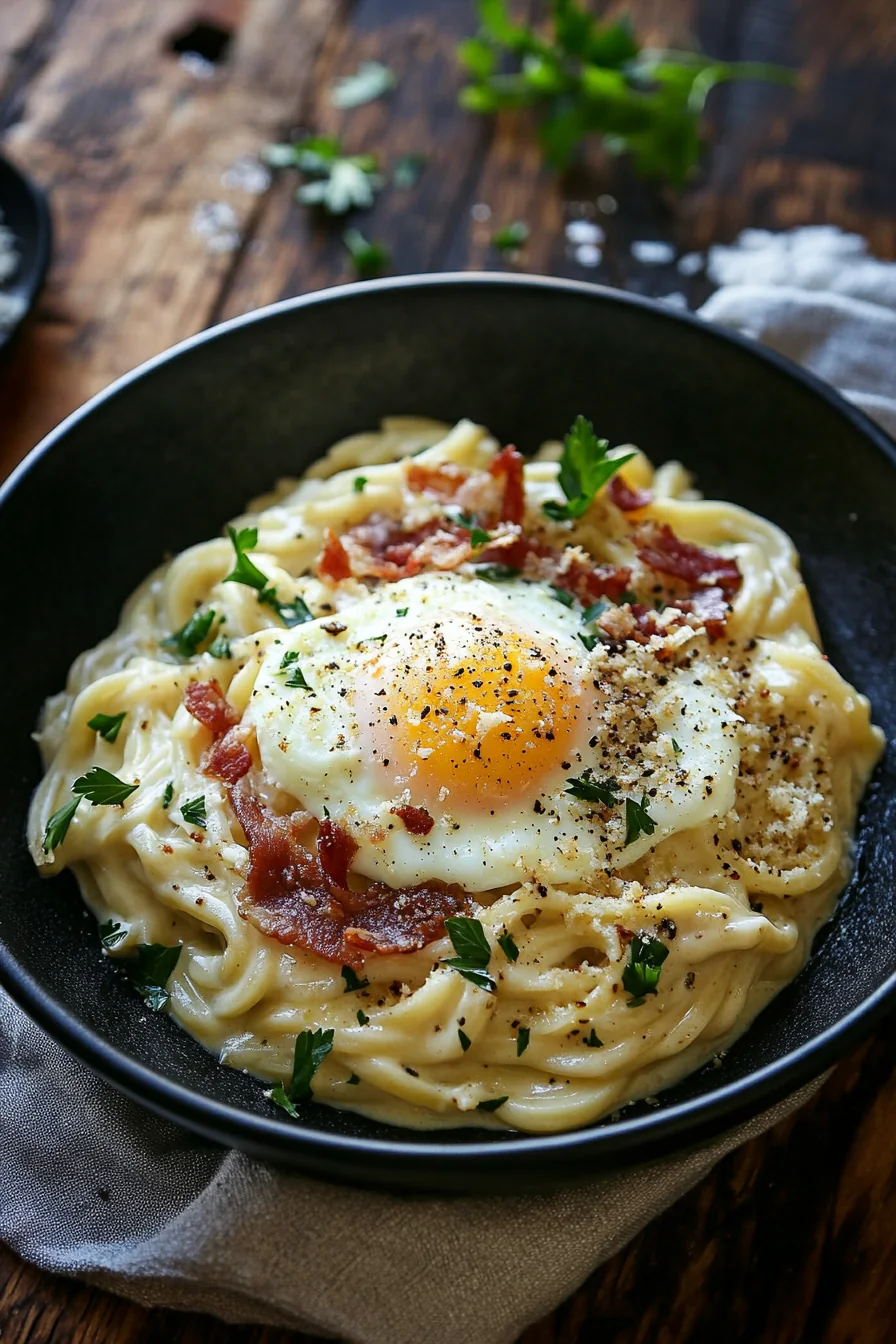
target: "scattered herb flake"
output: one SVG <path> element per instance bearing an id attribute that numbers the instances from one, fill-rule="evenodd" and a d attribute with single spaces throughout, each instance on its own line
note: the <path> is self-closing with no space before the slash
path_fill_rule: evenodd
<path id="1" fill-rule="evenodd" d="M 72 792 L 80 797 L 85 797 L 93 805 L 117 805 L 122 803 L 138 788 L 138 784 L 129 784 L 122 781 L 110 772 L 95 765 L 87 774 L 75 780 L 72 786 Z"/>
<path id="2" fill-rule="evenodd" d="M 516 962 L 519 956 L 519 950 L 511 934 L 505 931 L 497 937 L 497 941 L 508 960 L 512 962 Z"/>
<path id="3" fill-rule="evenodd" d="M 313 1077 L 332 1048 L 334 1034 L 333 1029 L 304 1030 L 296 1037 L 292 1077 L 287 1089 L 279 1085 L 272 1092 L 270 1097 L 295 1117 L 296 1113 L 293 1102 L 311 1099 L 313 1094 L 311 1084 Z M 282 1097 L 277 1095 L 278 1087 Z M 284 1100 L 290 1104 L 284 1106 Z"/>
<path id="4" fill-rule="evenodd" d="M 357 1020 L 361 1026 L 367 1025 L 369 1022 L 369 1018 L 362 1009 L 358 1009 L 357 1014 Z"/>
<path id="5" fill-rule="evenodd" d="M 627 846 L 635 842 L 641 834 L 649 836 L 655 833 L 656 823 L 650 816 L 647 810 L 649 798 L 645 792 L 640 803 L 630 799 L 626 799 L 625 806 L 625 817 L 626 829 L 624 845 Z"/>
<path id="6" fill-rule="evenodd" d="M 597 1036 L 596 1031 L 592 1027 L 589 1037 L 584 1039 L 583 1043 L 586 1047 L 593 1048 L 599 1048 L 603 1046 L 602 1040 Z"/>
<path id="7" fill-rule="evenodd" d="M 507 225 L 499 228 L 491 236 L 491 245 L 503 254 L 518 252 L 525 244 L 529 237 L 529 228 L 523 221 L 515 221 Z"/>
<path id="8" fill-rule="evenodd" d="M 119 733 L 127 712 L 123 711 L 116 715 L 108 715 L 101 713 L 95 714 L 88 722 L 87 727 L 96 732 L 107 742 L 114 743 Z"/>
<path id="9" fill-rule="evenodd" d="M 301 689 L 311 691 L 312 689 L 307 682 L 300 667 L 294 666 L 292 670 L 287 677 L 285 683 L 285 687 L 293 689 Z"/>
<path id="10" fill-rule="evenodd" d="M 473 527 L 470 532 L 470 543 L 473 549 L 480 549 L 488 544 L 491 539 L 488 531 L 478 527 Z"/>
<path id="11" fill-rule="evenodd" d="M 353 489 L 355 493 L 363 493 L 364 490 L 367 483 L 367 478 L 360 474 L 359 476 L 355 477 L 353 483 Z"/>
<path id="12" fill-rule="evenodd" d="M 462 1051 L 465 1053 L 470 1048 L 471 1040 L 460 1027 L 457 1032 Z"/>
<path id="13" fill-rule="evenodd" d="M 228 526 L 227 531 L 235 552 L 235 563 L 233 569 L 224 577 L 223 582 L 236 582 L 261 591 L 269 584 L 267 577 L 248 556 L 248 552 L 257 546 L 258 530 L 254 527 L 237 530 L 232 526 Z"/>
<path id="14" fill-rule="evenodd" d="M 352 967 L 346 966 L 342 966 L 341 973 L 345 983 L 344 993 L 354 992 L 365 988 L 370 984 L 369 979 L 360 979 Z"/>
<path id="15" fill-rule="evenodd" d="M 186 824 L 197 826 L 203 829 L 207 829 L 206 800 L 204 795 L 200 795 L 182 804 L 181 809 L 181 815 Z"/>
<path id="16" fill-rule="evenodd" d="M 197 610 L 183 626 L 162 641 L 162 648 L 184 659 L 195 656 L 199 648 L 208 638 L 217 615 L 213 609 Z"/>
<path id="17" fill-rule="evenodd" d="M 223 633 L 219 633 L 207 651 L 211 657 L 221 660 L 228 660 L 232 657 L 231 643 Z"/>
<path id="18" fill-rule="evenodd" d="M 462 916 L 455 916 L 445 919 L 445 928 L 458 955 L 453 958 L 443 959 L 442 964 L 456 970 L 466 979 L 478 987 L 492 993 L 496 992 L 495 980 L 487 973 L 492 951 L 480 921 L 474 918 Z"/>
<path id="19" fill-rule="evenodd" d="M 502 582 L 518 577 L 521 571 L 518 567 L 497 563 L 476 565 L 474 571 L 476 577 L 492 582 Z"/>
<path id="20" fill-rule="evenodd" d="M 50 816 L 48 821 L 42 846 L 43 853 L 49 853 L 62 843 L 68 831 L 71 822 L 80 803 L 81 799 L 77 797 L 64 805 Z"/>
<path id="21" fill-rule="evenodd" d="M 281 660 L 278 671 L 282 671 L 289 667 L 291 664 L 297 662 L 299 655 L 297 651 L 293 650 L 287 650 L 284 654 Z"/>
<path id="22" fill-rule="evenodd" d="M 516 1052 L 518 1058 L 528 1049 L 530 1035 L 530 1027 L 520 1027 L 517 1032 L 516 1045 Z"/>
<path id="23" fill-rule="evenodd" d="M 642 1006 L 647 994 L 656 994 L 662 966 L 669 953 L 668 947 L 659 939 L 655 937 L 644 938 L 637 934 L 632 940 L 630 947 L 630 959 L 623 972 L 622 983 L 626 992 L 633 996 L 628 1006 L 633 1007 Z"/>
<path id="24" fill-rule="evenodd" d="M 131 982 L 151 1010 L 160 1011 L 168 1003 L 170 996 L 166 986 L 178 962 L 182 949 L 182 944 L 171 947 L 160 944 L 142 944 L 137 947 L 135 961 L 128 967 Z"/>
<path id="25" fill-rule="evenodd" d="M 568 608 L 572 608 L 575 600 L 574 595 L 567 590 L 556 587 L 553 585 L 549 585 L 553 599 Z"/>
<path id="26" fill-rule="evenodd" d="M 107 949 L 113 949 L 127 937 L 129 931 L 121 923 L 110 919 L 99 926 L 99 933 L 102 946 Z"/>
<path id="27" fill-rule="evenodd" d="M 360 1077 L 356 1073 L 351 1073 L 349 1077 L 346 1081 L 346 1085 L 358 1085 L 361 1081 Z"/>
<path id="28" fill-rule="evenodd" d="M 174 786 L 173 781 L 168 781 L 163 792 L 161 803 L 163 809 L 167 810 L 173 798 L 174 790 Z"/>
<path id="29" fill-rule="evenodd" d="M 598 636 L 578 632 L 578 637 L 588 652 L 593 651 L 599 641 Z"/>
<path id="30" fill-rule="evenodd" d="M 615 806 L 620 801 L 616 796 L 619 789 L 618 781 L 613 777 L 609 777 L 602 781 L 595 780 L 591 767 L 587 767 L 579 777 L 571 777 L 567 779 L 566 793 L 582 801 L 598 803 L 608 807 Z"/>
<path id="31" fill-rule="evenodd" d="M 368 241 L 357 228 L 349 228 L 343 235 L 343 242 L 349 253 L 357 277 L 362 280 L 369 279 L 381 274 L 391 263 L 390 252 L 381 243 Z"/>
<path id="32" fill-rule="evenodd" d="M 482 1101 L 477 1104 L 477 1109 L 487 1112 L 494 1112 L 502 1106 L 508 1101 L 509 1097 L 505 1095 L 501 1097 Z"/>
<path id="33" fill-rule="evenodd" d="M 401 618 L 406 617 L 408 613 L 408 607 L 396 609 L 396 615 Z"/>
<path id="34" fill-rule="evenodd" d="M 673 750 L 676 755 L 680 755 L 682 753 L 682 749 L 676 740 L 672 737 L 671 742 Z"/>

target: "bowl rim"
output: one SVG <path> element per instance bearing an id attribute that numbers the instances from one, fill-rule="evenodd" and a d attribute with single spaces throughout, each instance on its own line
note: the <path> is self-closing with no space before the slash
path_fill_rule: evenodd
<path id="1" fill-rule="evenodd" d="M 349 1155 L 392 1158 L 416 1166 L 436 1159 L 457 1169 L 535 1156 L 561 1158 L 624 1154 L 636 1161 L 637 1150 L 665 1141 L 681 1141 L 757 1113 L 824 1072 L 869 1033 L 896 1004 L 896 972 L 841 1019 L 820 1034 L 745 1077 L 655 1111 L 557 1133 L 531 1134 L 515 1131 L 483 1141 L 405 1140 L 394 1127 L 387 1137 L 341 1135 L 249 1111 L 199 1093 L 136 1060 L 104 1036 L 82 1023 L 69 1009 L 49 995 L 0 940 L 0 984 L 23 1010 L 55 1039 L 132 1098 L 200 1133 L 230 1136 L 286 1158 L 303 1153 L 336 1162 Z M 0 507 L 4 506 L 25 475 L 66 436 L 70 429 L 131 384 L 184 353 L 233 331 L 287 312 L 406 289 L 497 287 L 569 294 L 645 310 L 664 321 L 698 327 L 712 339 L 724 341 L 802 384 L 873 443 L 896 470 L 896 444 L 880 426 L 818 377 L 756 341 L 649 298 L 589 282 L 537 275 L 473 271 L 425 273 L 340 285 L 281 300 L 197 332 L 140 364 L 91 397 L 45 436 L 0 485 Z M 457 1129 L 432 1131 L 434 1135 L 457 1133 Z"/>

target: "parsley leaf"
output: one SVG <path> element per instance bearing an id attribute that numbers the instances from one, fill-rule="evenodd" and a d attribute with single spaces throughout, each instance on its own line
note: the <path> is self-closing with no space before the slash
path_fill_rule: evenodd
<path id="1" fill-rule="evenodd" d="M 312 690 L 306 680 L 300 667 L 294 666 L 292 670 L 287 677 L 285 682 L 286 688 L 297 689 Z"/>
<path id="2" fill-rule="evenodd" d="M 357 1019 L 360 1025 L 363 1026 L 368 1024 L 370 1019 L 364 1012 L 362 1009 L 358 1009 L 357 1014 Z"/>
<path id="3" fill-rule="evenodd" d="M 367 209 L 373 204 L 375 194 L 383 185 L 376 158 L 369 154 L 345 156 L 338 138 L 325 136 L 310 136 L 299 142 L 266 146 L 262 158 L 273 169 L 298 168 L 308 180 L 297 190 L 297 198 L 301 203 L 320 206 L 330 214 L 341 215 L 353 208 Z"/>
<path id="4" fill-rule="evenodd" d="M 369 985 L 369 979 L 360 979 L 352 967 L 342 965 L 341 974 L 345 982 L 345 986 L 344 993 L 361 990 Z"/>
<path id="5" fill-rule="evenodd" d="M 352 1072 L 346 1081 L 346 1085 L 358 1085 L 361 1081 L 360 1077 Z"/>
<path id="6" fill-rule="evenodd" d="M 183 626 L 162 641 L 162 648 L 185 659 L 195 656 L 199 648 L 208 637 L 215 620 L 215 613 L 213 609 L 197 610 Z"/>
<path id="7" fill-rule="evenodd" d="M 396 616 L 400 617 L 406 617 L 408 613 L 408 607 L 396 609 Z"/>
<path id="8" fill-rule="evenodd" d="M 337 79 L 330 91 L 329 100 L 332 106 L 340 110 L 346 110 L 358 107 L 378 99 L 396 87 L 397 79 L 393 71 L 378 61 L 362 61 L 354 74 Z"/>
<path id="9" fill-rule="evenodd" d="M 127 713 L 124 711 L 116 715 L 107 715 L 99 712 L 88 721 L 87 726 L 99 734 L 107 742 L 114 743 L 118 735 Z"/>
<path id="10" fill-rule="evenodd" d="M 505 931 L 497 937 L 497 941 L 508 960 L 512 962 L 516 962 L 519 956 L 519 950 L 511 934 Z"/>
<path id="11" fill-rule="evenodd" d="M 607 458 L 608 440 L 596 437 L 591 423 L 579 414 L 570 432 L 565 436 L 558 477 L 558 482 L 567 500 L 565 504 L 555 501 L 547 501 L 543 506 L 544 514 L 556 521 L 580 518 L 585 513 L 599 490 L 622 465 L 635 455 L 631 453 L 612 459 Z"/>
<path id="12" fill-rule="evenodd" d="M 599 641 L 599 637 L 596 635 L 584 634 L 578 631 L 578 637 L 588 652 L 593 651 Z"/>
<path id="13" fill-rule="evenodd" d="M 529 237 L 529 228 L 523 221 L 516 221 L 508 225 L 498 228 L 493 234 L 490 241 L 492 246 L 503 254 L 510 254 L 519 251 L 525 244 Z"/>
<path id="14" fill-rule="evenodd" d="M 118 779 L 114 774 L 95 765 L 86 775 L 76 779 L 72 786 L 72 792 L 80 797 L 85 797 L 92 805 L 116 805 L 122 803 L 138 788 L 138 784 L 128 784 Z"/>
<path id="15" fill-rule="evenodd" d="M 570 592 L 564 589 L 559 588 L 553 585 L 549 585 L 553 599 L 557 601 L 568 608 L 572 608 L 575 600 L 574 595 Z"/>
<path id="16" fill-rule="evenodd" d="M 292 1075 L 288 1088 L 278 1083 L 268 1094 L 269 1098 L 284 1109 L 295 1119 L 298 1115 L 294 1103 L 312 1098 L 311 1082 L 315 1074 L 332 1048 L 334 1033 L 332 1029 L 315 1031 L 305 1030 L 296 1037 Z"/>
<path id="17" fill-rule="evenodd" d="M 674 738 L 672 738 L 671 743 L 674 752 L 677 756 L 682 753 L 682 748 Z"/>
<path id="18" fill-rule="evenodd" d="M 274 588 L 268 587 L 259 594 L 259 600 L 276 611 L 288 629 L 315 619 L 302 597 L 298 595 L 286 602 L 278 600 Z"/>
<path id="19" fill-rule="evenodd" d="M 121 923 L 110 919 L 102 923 L 99 927 L 100 940 L 104 948 L 111 949 L 115 947 L 127 937 L 128 931 Z"/>
<path id="20" fill-rule="evenodd" d="M 619 789 L 618 781 L 611 776 L 601 782 L 594 779 L 591 767 L 587 767 L 580 777 L 571 777 L 567 779 L 566 793 L 582 801 L 599 803 L 609 807 L 616 805 L 620 800 L 615 796 Z"/>
<path id="21" fill-rule="evenodd" d="M 480 549 L 488 544 L 491 538 L 489 532 L 479 527 L 474 527 L 470 533 L 470 544 L 475 549 Z"/>
<path id="22" fill-rule="evenodd" d="M 520 1057 L 528 1047 L 530 1036 L 530 1027 L 520 1027 L 517 1032 L 516 1045 L 516 1049 L 517 1057 Z"/>
<path id="23" fill-rule="evenodd" d="M 400 189 L 409 189 L 416 185 L 424 170 L 427 161 L 425 156 L 419 153 L 408 153 L 398 158 L 395 163 L 393 171 L 393 185 Z"/>
<path id="24" fill-rule="evenodd" d="M 491 114 L 506 109 L 534 108 L 541 114 L 540 137 L 546 160 L 555 168 L 565 167 L 588 136 L 598 134 L 610 154 L 628 153 L 641 176 L 665 178 L 681 186 L 695 168 L 701 153 L 700 120 L 707 95 L 717 83 L 737 79 L 756 79 L 794 85 L 793 72 L 767 64 L 719 62 L 688 52 L 654 51 L 642 48 L 626 18 L 601 21 L 578 0 L 551 0 L 552 33 L 545 35 L 542 29 L 511 22 L 507 0 L 478 0 L 480 34 L 459 44 L 457 55 L 471 82 L 461 91 L 460 104 L 474 113 Z"/>
<path id="25" fill-rule="evenodd" d="M 590 1036 L 584 1039 L 583 1043 L 586 1047 L 593 1048 L 599 1048 L 603 1046 L 601 1039 L 597 1035 L 593 1027 L 590 1032 Z"/>
<path id="26" fill-rule="evenodd" d="M 358 475 L 353 482 L 353 491 L 356 493 L 363 493 L 364 490 L 367 483 L 367 478 L 362 475 Z"/>
<path id="27" fill-rule="evenodd" d="M 656 824 L 647 811 L 649 797 L 645 792 L 640 803 L 626 798 L 625 811 L 626 830 L 624 845 L 628 846 L 637 840 L 641 834 L 649 836 L 655 833 Z"/>
<path id="28" fill-rule="evenodd" d="M 508 1101 L 509 1097 L 507 1095 L 494 1099 L 485 1100 L 478 1103 L 477 1109 L 488 1112 L 494 1112 L 502 1106 Z"/>
<path id="29" fill-rule="evenodd" d="M 458 1028 L 457 1034 L 461 1046 L 462 1052 L 466 1053 L 471 1044 L 471 1040 L 461 1028 Z"/>
<path id="30" fill-rule="evenodd" d="M 624 969 L 622 980 L 624 990 L 634 997 L 628 1003 L 629 1007 L 642 1006 L 647 994 L 656 994 L 662 966 L 669 953 L 668 947 L 656 937 L 643 938 L 635 935 L 630 945 L 630 960 Z"/>
<path id="31" fill-rule="evenodd" d="M 456 916 L 445 919 L 445 928 L 458 955 L 454 958 L 442 959 L 442 964 L 454 969 L 473 984 L 492 993 L 496 993 L 496 983 L 488 971 L 491 954 L 491 948 L 480 921 L 474 918 Z"/>
<path id="32" fill-rule="evenodd" d="M 182 950 L 182 943 L 172 947 L 159 944 L 141 944 L 136 949 L 136 961 L 129 969 L 131 982 L 149 1008 L 154 1011 L 160 1011 L 168 1002 L 170 997 L 167 987 L 167 983 L 177 964 Z"/>
<path id="33" fill-rule="evenodd" d="M 181 816 L 188 825 L 194 825 L 203 829 L 207 829 L 206 800 L 202 794 L 182 804 L 181 809 Z"/>
<path id="34" fill-rule="evenodd" d="M 310 621 L 313 617 L 304 600 L 299 595 L 284 603 L 277 598 L 275 586 L 269 584 L 267 576 L 256 566 L 246 553 L 257 546 L 258 528 L 245 528 L 238 531 L 229 525 L 227 530 L 235 552 L 235 566 L 222 582 L 237 582 L 257 590 L 258 601 L 268 606 L 278 614 L 288 628 Z"/>
<path id="35" fill-rule="evenodd" d="M 381 243 L 368 241 L 357 228 L 349 228 L 343 235 L 343 243 L 348 251 L 357 277 L 362 280 L 375 277 L 390 265 L 391 259 L 389 251 Z"/>
<path id="36" fill-rule="evenodd" d="M 80 803 L 81 799 L 77 797 L 64 805 L 51 815 L 46 826 L 42 848 L 44 853 L 49 853 L 62 843 L 65 838 L 71 822 Z"/>
<path id="37" fill-rule="evenodd" d="M 228 660 L 232 657 L 231 645 L 229 641 L 223 633 L 219 633 L 207 651 L 211 657 L 222 660 Z"/>
<path id="38" fill-rule="evenodd" d="M 168 781 L 163 792 L 161 803 L 163 809 L 167 810 L 173 798 L 174 788 L 173 781 Z"/>
<path id="39" fill-rule="evenodd" d="M 521 572 L 518 567 L 497 563 L 492 564 L 482 564 L 474 567 L 475 576 L 484 580 L 492 582 L 500 582 L 509 580 L 518 576 Z"/>

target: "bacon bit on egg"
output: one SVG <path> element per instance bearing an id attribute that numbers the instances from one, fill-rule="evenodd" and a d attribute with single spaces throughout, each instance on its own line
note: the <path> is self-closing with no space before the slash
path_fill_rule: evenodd
<path id="1" fill-rule="evenodd" d="M 618 472 L 611 479 L 607 489 L 607 496 L 614 505 L 622 511 L 628 513 L 637 511 L 647 507 L 652 502 L 653 496 L 650 490 L 629 487 Z"/>
<path id="2" fill-rule="evenodd" d="M 428 835 L 434 825 L 434 820 L 430 813 L 424 808 L 411 805 L 398 806 L 390 809 L 391 814 L 396 815 L 404 823 L 405 827 L 410 834 L 422 836 Z"/>

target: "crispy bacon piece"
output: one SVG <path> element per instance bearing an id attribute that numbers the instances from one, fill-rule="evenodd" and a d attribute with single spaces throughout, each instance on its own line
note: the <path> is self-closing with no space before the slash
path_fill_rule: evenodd
<path id="1" fill-rule="evenodd" d="M 508 445 L 499 452 L 489 466 L 489 474 L 499 480 L 503 478 L 504 484 L 500 515 L 498 521 L 521 524 L 523 520 L 525 509 L 524 476 L 524 458 L 513 445 Z"/>
<path id="2" fill-rule="evenodd" d="M 683 610 L 696 616 L 702 621 L 710 641 L 714 642 L 724 635 L 730 606 L 725 593 L 721 587 L 711 587 L 697 593 L 690 599 L 678 601 L 675 604 Z"/>
<path id="3" fill-rule="evenodd" d="M 624 512 L 633 512 L 644 508 L 652 502 L 652 492 L 648 490 L 630 488 L 617 472 L 611 479 L 607 488 L 607 496 L 615 506 Z"/>
<path id="4" fill-rule="evenodd" d="M 735 593 L 740 587 L 743 580 L 736 561 L 679 539 L 667 524 L 659 524 L 642 532 L 638 554 L 642 562 L 661 573 L 681 579 L 698 588 L 720 587 L 725 593 Z"/>
<path id="5" fill-rule="evenodd" d="M 203 770 L 225 782 L 232 785 L 247 774 L 253 765 L 252 757 L 247 747 L 240 728 L 236 727 L 229 730 L 223 737 L 219 738 L 205 754 L 202 761 Z"/>
<path id="6" fill-rule="evenodd" d="M 468 471 L 455 463 L 449 462 L 427 465 L 410 460 L 406 470 L 406 481 L 409 489 L 415 493 L 426 493 L 443 502 L 451 502 L 469 477 Z"/>
<path id="7" fill-rule="evenodd" d="M 348 888 L 348 871 L 358 849 L 358 845 L 348 832 L 327 817 L 320 824 L 317 842 L 317 856 L 319 865 L 331 887 L 343 890 Z"/>
<path id="8" fill-rule="evenodd" d="M 240 715 L 228 702 L 220 685 L 216 679 L 205 682 L 188 682 L 184 694 L 184 704 L 191 715 L 219 737 L 240 722 Z"/>
<path id="9" fill-rule="evenodd" d="M 323 547 L 317 563 L 317 572 L 320 578 L 337 583 L 352 576 L 352 566 L 342 542 L 331 529 L 327 528 Z"/>
<path id="10" fill-rule="evenodd" d="M 431 831 L 434 825 L 434 820 L 430 813 L 424 808 L 411 805 L 403 805 L 403 806 L 391 808 L 390 812 L 398 817 L 404 824 L 408 832 L 414 835 L 426 836 Z"/>
<path id="11" fill-rule="evenodd" d="M 415 575 L 428 566 L 443 570 L 454 569 L 472 556 L 469 531 L 448 520 L 433 520 L 413 529 L 406 530 L 397 522 L 381 515 L 374 515 L 343 534 L 342 541 L 350 561 L 352 573 L 357 577 L 375 577 L 389 582 Z"/>
<path id="12" fill-rule="evenodd" d="M 617 601 L 628 588 L 631 578 L 631 572 L 628 568 L 602 564 L 594 566 L 574 560 L 557 574 L 555 586 L 570 591 L 586 606 L 604 598 Z"/>
<path id="13" fill-rule="evenodd" d="M 408 888 L 393 889 L 375 882 L 364 892 L 352 892 L 340 879 L 346 878 L 351 858 L 345 840 L 354 848 L 355 842 L 335 825 L 325 833 L 323 823 L 316 857 L 301 841 L 310 819 L 305 811 L 283 817 L 271 813 L 242 785 L 229 790 L 231 804 L 249 844 L 250 865 L 247 882 L 240 899 L 241 914 L 264 933 L 287 945 L 303 947 L 332 962 L 359 967 L 370 953 L 412 952 L 442 936 L 445 918 L 471 908 L 472 898 L 460 888 L 434 880 Z"/>

